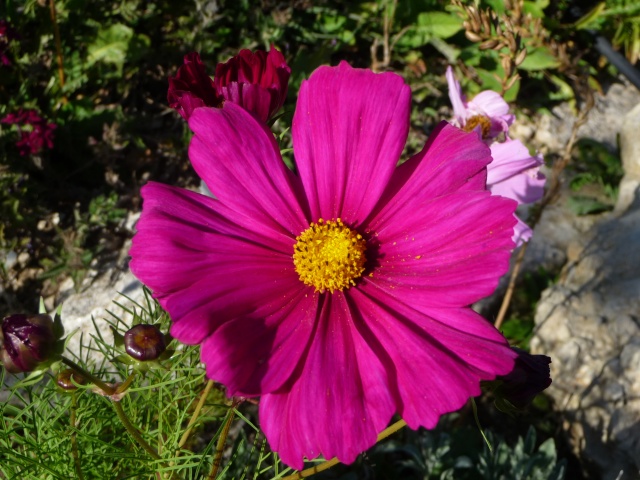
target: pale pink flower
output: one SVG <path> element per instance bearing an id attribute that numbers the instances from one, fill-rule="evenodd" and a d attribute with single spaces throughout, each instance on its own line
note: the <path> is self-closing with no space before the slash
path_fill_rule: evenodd
<path id="1" fill-rule="evenodd" d="M 396 169 L 409 130 L 410 90 L 399 75 L 355 69 L 343 62 L 337 68 L 320 67 L 301 85 L 292 130 L 298 176 L 285 167 L 273 134 L 256 118 L 229 101 L 221 108 L 196 108 L 188 121 L 194 133 L 189 152 L 191 161 L 216 198 L 152 182 L 143 187 L 143 209 L 131 251 L 133 272 L 147 285 L 172 318 L 171 335 L 185 343 L 199 346 L 208 377 L 225 384 L 229 395 L 260 397 L 259 422 L 273 450 L 289 465 L 301 469 L 304 459 L 321 455 L 348 463 L 372 445 L 396 412 L 413 428 L 434 428 L 442 414 L 460 409 L 471 396 L 480 395 L 480 382 L 511 372 L 516 355 L 501 333 L 467 306 L 492 293 L 500 276 L 508 270 L 516 202 L 486 191 L 486 165 L 492 161 L 489 148 L 476 136 L 442 122 L 423 150 Z"/>
<path id="2" fill-rule="evenodd" d="M 488 90 L 479 93 L 471 100 L 467 101 L 459 82 L 455 77 L 451 65 L 446 72 L 450 100 L 454 110 L 455 124 L 466 131 L 477 131 L 483 139 L 489 141 L 494 139 L 503 133 L 507 133 L 509 127 L 515 119 L 514 115 L 509 113 L 509 104 L 496 92 Z"/>
<path id="3" fill-rule="evenodd" d="M 495 142 L 490 145 L 493 161 L 488 165 L 487 186 L 493 195 L 498 195 L 516 200 L 520 204 L 528 204 L 533 203 L 541 199 L 544 193 L 546 178 L 540 171 L 543 161 L 542 155 L 531 156 L 527 148 L 519 140 L 507 140 L 501 143 Z M 514 241 L 519 244 L 530 239 L 533 231 L 518 217 L 518 223 L 514 229 Z"/>

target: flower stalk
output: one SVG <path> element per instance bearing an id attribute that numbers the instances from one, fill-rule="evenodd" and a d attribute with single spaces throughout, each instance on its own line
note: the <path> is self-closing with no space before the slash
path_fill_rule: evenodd
<path id="1" fill-rule="evenodd" d="M 76 418 L 77 400 L 76 395 L 77 394 L 73 393 L 72 398 L 72 403 L 70 411 L 70 425 L 72 430 L 70 436 L 72 456 L 74 461 L 74 466 L 77 476 L 79 480 L 84 480 L 84 476 L 82 470 L 80 461 L 78 448 L 76 434 Z"/>
<path id="2" fill-rule="evenodd" d="M 131 422 L 124 411 L 120 402 L 118 401 L 112 400 L 112 404 L 119 419 L 127 431 L 134 439 L 150 456 L 156 460 L 160 460 L 161 458 L 158 454 L 144 439 L 138 430 Z"/>
<path id="3" fill-rule="evenodd" d="M 181 448 L 185 445 L 190 435 L 194 425 L 197 420 L 207 398 L 214 384 L 213 380 L 209 380 L 207 383 L 203 392 L 190 419 L 186 429 L 181 438 L 178 444 L 178 450 L 175 455 L 178 456 Z"/>
<path id="4" fill-rule="evenodd" d="M 61 90 L 65 85 L 65 78 L 63 62 L 63 58 L 60 35 L 59 28 L 57 22 L 57 17 L 55 4 L 55 0 L 50 0 L 49 4 L 50 8 L 50 15 L 53 27 L 56 50 L 56 54 L 58 66 L 58 72 L 60 83 Z M 62 98 L 63 103 L 66 104 L 67 100 L 66 95 L 63 95 Z"/>
<path id="5" fill-rule="evenodd" d="M 283 478 L 282 480 L 298 480 L 303 478 L 307 478 L 323 471 L 327 470 L 341 462 L 335 457 L 330 460 L 321 463 L 317 465 Z M 384 430 L 378 435 L 376 443 L 378 443 L 407 425 L 404 420 L 399 420 Z"/>
<path id="6" fill-rule="evenodd" d="M 62 357 L 62 362 L 67 366 L 78 373 L 98 387 L 104 392 L 108 395 L 112 395 L 116 392 L 116 388 L 106 383 L 83 368 L 71 360 L 65 357 Z"/>
<path id="7" fill-rule="evenodd" d="M 207 478 L 209 480 L 214 480 L 217 476 L 220 467 L 226 441 L 230 427 L 235 416 L 235 409 L 241 402 L 242 400 L 234 399 L 228 411 L 219 437 L 216 446 L 216 451 L 211 470 Z"/>

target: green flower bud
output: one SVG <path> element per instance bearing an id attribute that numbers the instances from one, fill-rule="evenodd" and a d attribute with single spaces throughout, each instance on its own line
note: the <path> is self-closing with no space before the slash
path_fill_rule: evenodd
<path id="1" fill-rule="evenodd" d="M 133 327 L 124 334 L 124 344 L 126 353 L 137 361 L 144 361 L 155 360 L 166 350 L 166 342 L 163 334 L 155 325 L 145 325 L 141 324 Z"/>

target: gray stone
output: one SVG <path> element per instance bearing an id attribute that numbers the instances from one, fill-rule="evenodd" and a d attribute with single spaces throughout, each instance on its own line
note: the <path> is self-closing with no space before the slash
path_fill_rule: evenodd
<path id="1" fill-rule="evenodd" d="M 603 94 L 595 94 L 595 104 L 586 121 L 578 130 L 578 138 L 588 138 L 599 141 L 609 148 L 612 152 L 617 150 L 617 137 L 622 128 L 624 116 L 636 105 L 640 103 L 640 91 L 627 81 L 611 85 Z M 575 109 L 569 103 L 564 103 L 552 108 L 552 115 L 541 116 L 537 121 L 533 142 L 544 152 L 562 152 L 570 136 L 576 117 Z"/>
<path id="2" fill-rule="evenodd" d="M 623 167 L 625 174 L 620 185 L 618 198 L 615 210 L 617 214 L 624 212 L 632 202 L 636 193 L 640 186 L 640 102 L 624 117 L 623 126 L 620 132 L 620 147 Z"/>
<path id="3" fill-rule="evenodd" d="M 144 300 L 144 293 L 142 285 L 128 269 L 128 252 L 131 242 L 127 242 L 120 254 L 119 258 L 110 264 L 103 267 L 100 272 L 94 271 L 86 279 L 80 292 L 74 292 L 72 282 L 67 289 L 62 289 L 55 301 L 56 305 L 62 304 L 61 318 L 67 335 L 72 334 L 66 348 L 75 355 L 79 355 L 81 343 L 85 353 L 88 346 L 95 346 L 94 336 L 97 336 L 96 327 L 107 343 L 112 341 L 113 337 L 107 320 L 114 322 L 113 314 L 120 318 L 126 323 L 130 324 L 133 316 L 121 307 L 140 310 L 135 304 L 145 305 Z M 99 351 L 91 351 L 89 357 L 93 361 L 102 363 L 103 357 Z M 139 215 L 131 215 L 127 222 L 127 227 L 132 228 Z"/>
<path id="4" fill-rule="evenodd" d="M 565 421 L 565 431 L 575 451 L 584 461 L 585 469 L 591 477 L 606 480 L 640 478 L 640 195 L 625 213 L 618 217 L 611 215 L 596 225 L 582 241 L 571 245 L 567 254 L 568 261 L 558 283 L 544 292 L 536 312 L 536 334 L 531 343 L 532 351 L 550 355 L 553 383 L 548 390 Z"/>

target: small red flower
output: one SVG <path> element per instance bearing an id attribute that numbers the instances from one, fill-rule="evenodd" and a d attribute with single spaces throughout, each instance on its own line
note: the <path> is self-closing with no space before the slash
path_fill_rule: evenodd
<path id="1" fill-rule="evenodd" d="M 20 155 L 37 154 L 44 148 L 53 148 L 53 137 L 54 131 L 58 126 L 54 123 L 49 123 L 38 114 L 36 110 L 26 110 L 20 109 L 15 113 L 11 113 L 5 116 L 0 122 L 9 125 L 17 125 L 20 135 L 20 139 L 16 142 Z"/>

